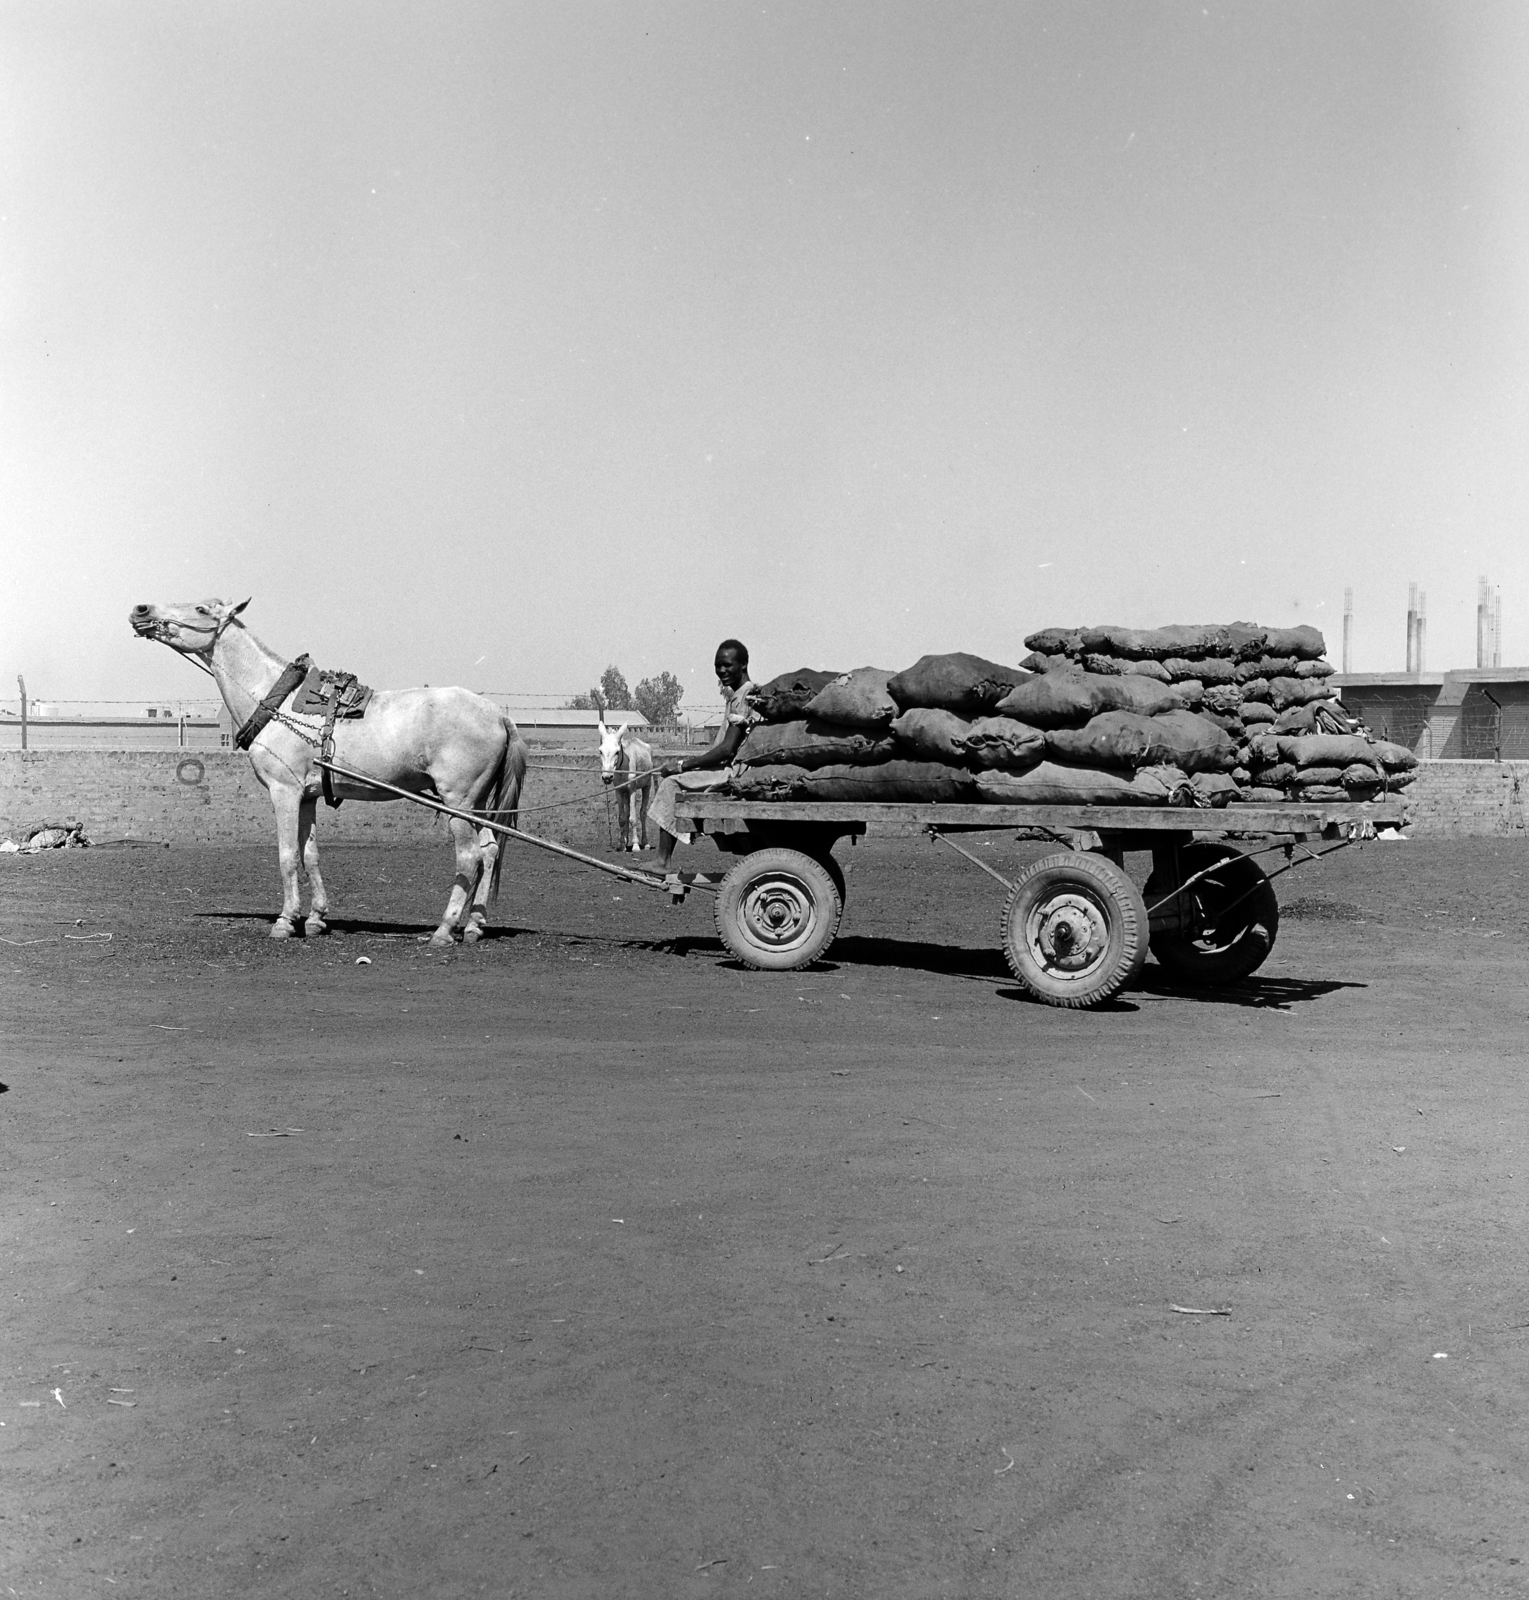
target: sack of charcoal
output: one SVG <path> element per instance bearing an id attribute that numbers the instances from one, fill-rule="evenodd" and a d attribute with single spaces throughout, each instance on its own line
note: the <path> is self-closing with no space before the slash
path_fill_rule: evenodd
<path id="1" fill-rule="evenodd" d="M 1370 800 L 1403 787 L 1413 779 L 1417 760 L 1410 750 L 1354 732 L 1270 732 L 1258 732 L 1249 742 L 1251 790 L 1275 790 L 1289 799 L 1316 801 L 1339 800 Z"/>
<path id="2" fill-rule="evenodd" d="M 915 665 L 892 676 L 887 688 L 900 711 L 915 709 L 945 710 L 961 716 L 981 716 L 994 709 L 1007 694 L 1031 675 L 1022 668 L 996 663 L 974 655 L 959 652 L 924 656 Z"/>
<path id="3" fill-rule="evenodd" d="M 889 731 L 827 723 L 816 719 L 757 724 L 748 730 L 733 759 L 739 767 L 790 766 L 813 768 L 841 764 L 873 764 L 889 759 L 896 753 L 896 746 Z"/>
<path id="4" fill-rule="evenodd" d="M 762 685 L 757 685 L 750 696 L 749 703 L 762 721 L 769 722 L 785 722 L 802 718 L 809 701 L 838 677 L 837 673 L 804 668 L 782 674 Z"/>

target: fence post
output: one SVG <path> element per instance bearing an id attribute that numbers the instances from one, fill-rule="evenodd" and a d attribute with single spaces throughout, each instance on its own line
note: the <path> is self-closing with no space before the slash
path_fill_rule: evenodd
<path id="1" fill-rule="evenodd" d="M 21 735 L 21 750 L 28 750 L 28 706 L 25 685 L 23 676 L 19 674 L 17 680 L 20 693 Z"/>

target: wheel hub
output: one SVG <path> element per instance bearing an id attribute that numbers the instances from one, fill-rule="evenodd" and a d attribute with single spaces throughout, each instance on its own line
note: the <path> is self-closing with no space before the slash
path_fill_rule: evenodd
<path id="1" fill-rule="evenodd" d="M 1107 932 L 1103 918 L 1096 906 L 1081 895 L 1065 894 L 1038 906 L 1032 922 L 1030 944 L 1036 957 L 1043 966 L 1064 972 L 1082 971 L 1098 961 L 1107 944 Z"/>
<path id="2" fill-rule="evenodd" d="M 760 884 L 748 897 L 745 914 L 750 929 L 762 942 L 776 945 L 791 944 L 806 932 L 811 922 L 811 905 L 804 893 L 794 885 L 781 882 Z"/>

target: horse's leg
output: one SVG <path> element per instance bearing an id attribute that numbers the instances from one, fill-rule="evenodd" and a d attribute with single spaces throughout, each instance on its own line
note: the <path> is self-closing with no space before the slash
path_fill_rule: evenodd
<path id="1" fill-rule="evenodd" d="M 645 775 L 643 785 L 635 792 L 638 808 L 638 816 L 640 840 L 640 849 L 645 852 L 648 848 L 648 838 L 647 817 L 648 805 L 651 799 L 651 775 Z"/>
<path id="2" fill-rule="evenodd" d="M 639 833 L 644 831 L 641 826 L 640 796 L 642 791 L 633 785 L 628 791 L 626 798 L 626 848 L 633 854 L 639 853 L 640 847 L 638 841 Z"/>
<path id="3" fill-rule="evenodd" d="M 269 934 L 273 939 L 284 940 L 293 936 L 300 909 L 298 870 L 300 855 L 298 840 L 300 793 L 293 787 L 272 785 L 269 789 L 276 821 L 279 864 L 283 887 L 282 909 Z"/>
<path id="4" fill-rule="evenodd" d="M 449 947 L 456 942 L 457 928 L 466 907 L 475 893 L 480 867 L 480 860 L 475 828 L 467 821 L 453 817 L 448 824 L 453 837 L 457 870 L 445 914 L 430 940 L 432 947 Z"/>
<path id="5" fill-rule="evenodd" d="M 302 861 L 309 881 L 310 897 L 310 910 L 304 925 L 305 935 L 310 938 L 328 933 L 326 918 L 329 909 L 326 891 L 319 871 L 319 854 L 315 828 L 316 798 L 305 796 L 299 803 L 297 822 L 297 840 Z"/>
<path id="6" fill-rule="evenodd" d="M 493 868 L 500 848 L 496 835 L 486 828 L 478 831 L 477 843 L 480 865 L 479 874 L 466 927 L 462 930 L 464 943 L 477 943 L 486 931 L 487 907 Z"/>

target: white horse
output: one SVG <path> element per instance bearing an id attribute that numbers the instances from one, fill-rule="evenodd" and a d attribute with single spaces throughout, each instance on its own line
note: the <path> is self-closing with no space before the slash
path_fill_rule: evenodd
<path id="1" fill-rule="evenodd" d="M 647 849 L 647 811 L 653 783 L 652 747 L 634 732 L 630 722 L 613 727 L 605 725 L 601 711 L 598 723 L 602 780 L 607 787 L 614 784 L 621 790 L 620 849 L 632 853 Z"/>
<path id="2" fill-rule="evenodd" d="M 238 730 L 254 733 L 247 746 L 254 772 L 269 794 L 275 814 L 283 896 L 282 909 L 270 932 L 274 939 L 291 938 L 300 913 L 298 862 L 305 868 L 310 888 L 310 910 L 304 926 L 309 937 L 327 932 L 328 899 L 320 873 L 314 822 L 323 773 L 313 763 L 320 750 L 321 717 L 294 717 L 289 708 L 299 683 L 287 661 L 257 640 L 239 619 L 248 603 L 207 602 L 133 607 L 129 621 L 138 636 L 159 639 L 212 674 Z M 375 692 L 361 719 L 340 719 L 333 724 L 334 759 L 343 765 L 457 808 L 514 825 L 526 768 L 526 747 L 513 722 L 486 698 L 462 688 L 418 688 Z M 492 831 L 452 817 L 448 822 L 455 846 L 456 874 L 444 917 L 430 940 L 436 946 L 480 939 L 486 924 L 488 899 L 497 895 L 502 868 L 501 846 Z M 375 802 L 395 797 L 334 776 L 331 789 L 336 798 Z"/>

